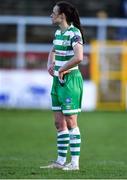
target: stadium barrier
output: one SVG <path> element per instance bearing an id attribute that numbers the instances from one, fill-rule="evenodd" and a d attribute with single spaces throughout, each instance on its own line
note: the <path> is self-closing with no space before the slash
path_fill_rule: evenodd
<path id="1" fill-rule="evenodd" d="M 24 70 L 0 70 L 0 107 L 9 108 L 22 108 L 43 109 L 51 109 L 51 99 L 50 94 L 52 81 L 52 77 L 49 75 L 47 71 L 36 70 L 32 71 Z M 93 83 L 95 82 L 87 81 L 85 82 L 84 83 L 84 89 L 82 105 L 82 110 L 89 111 L 95 110 L 96 108 L 96 85 Z"/>
<path id="2" fill-rule="evenodd" d="M 126 95 L 127 79 L 127 42 L 125 41 L 121 42 L 113 41 L 101 41 L 103 42 L 98 41 L 94 41 L 93 43 L 92 41 L 91 63 L 91 80 L 96 83 L 97 89 L 97 109 L 110 110 L 125 110 L 126 108 L 126 99 L 127 93 Z"/>

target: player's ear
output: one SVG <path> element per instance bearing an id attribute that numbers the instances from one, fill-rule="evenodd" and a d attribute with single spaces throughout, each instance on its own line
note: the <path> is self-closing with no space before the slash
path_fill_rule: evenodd
<path id="1" fill-rule="evenodd" d="M 61 17 L 63 20 L 67 18 L 66 17 L 64 13 L 61 13 Z"/>

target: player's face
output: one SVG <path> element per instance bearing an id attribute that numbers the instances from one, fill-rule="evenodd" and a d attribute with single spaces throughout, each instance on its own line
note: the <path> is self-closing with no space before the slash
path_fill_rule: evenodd
<path id="1" fill-rule="evenodd" d="M 56 4 L 56 6 L 54 6 L 53 11 L 51 15 L 53 25 L 54 24 L 59 25 L 61 23 L 62 19 L 61 17 L 63 16 L 60 14 L 59 13 L 59 8 Z"/>

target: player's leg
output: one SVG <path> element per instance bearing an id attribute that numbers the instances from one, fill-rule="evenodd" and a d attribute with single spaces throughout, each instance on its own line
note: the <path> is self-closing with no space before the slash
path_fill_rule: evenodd
<path id="1" fill-rule="evenodd" d="M 63 169 L 66 170 L 79 170 L 79 165 L 80 149 L 81 139 L 80 132 L 79 128 L 77 124 L 77 116 L 76 114 L 74 115 L 70 115 L 66 116 L 66 119 L 69 130 L 70 141 L 70 145 L 71 159 L 71 163 L 70 163 Z"/>
<path id="2" fill-rule="evenodd" d="M 63 164 L 66 162 L 66 158 L 67 150 L 69 143 L 69 133 L 67 128 L 67 124 L 65 118 L 65 117 L 61 111 L 61 105 L 58 98 L 57 92 L 58 86 L 59 88 L 59 83 L 58 78 L 54 77 L 53 81 L 52 92 L 51 90 L 52 104 L 52 110 L 54 111 L 55 121 L 55 125 L 57 132 L 57 139 L 56 137 L 57 143 L 57 151 L 58 157 L 57 155 L 57 160 L 51 163 L 50 165 L 46 166 L 41 166 L 41 168 L 63 168 Z"/>
<path id="3" fill-rule="evenodd" d="M 61 169 L 63 168 L 65 163 L 66 163 L 66 157 L 69 144 L 69 132 L 67 126 L 66 120 L 65 117 L 62 112 L 58 111 L 58 113 L 56 110 L 55 115 L 55 126 L 57 130 L 57 160 L 53 162 L 47 166 L 42 166 L 39 168 L 56 168 Z"/>
<path id="4" fill-rule="evenodd" d="M 68 130 L 69 128 L 70 144 L 71 158 L 71 162 L 67 168 L 64 168 L 64 170 L 78 170 L 79 168 L 80 147 L 81 141 L 80 131 L 77 123 L 77 115 L 81 110 L 82 91 L 83 83 L 81 75 L 79 71 L 74 71 L 69 74 L 68 75 L 68 79 L 69 79 L 65 85 L 65 90 L 64 94 L 62 107 L 62 111 L 66 118 L 67 124 Z"/>
<path id="5" fill-rule="evenodd" d="M 57 154 L 58 152 L 57 162 L 63 165 L 66 161 L 66 156 L 69 143 L 69 134 L 66 121 L 65 117 L 61 111 L 61 103 L 59 99 L 58 93 L 58 89 L 61 87 L 59 83 L 58 78 L 55 78 L 54 83 L 54 85 L 52 89 L 52 110 L 54 110 L 55 120 L 55 125 L 57 132 Z"/>
<path id="6" fill-rule="evenodd" d="M 57 149 L 58 153 L 57 162 L 61 164 L 62 165 L 64 165 L 66 161 L 66 157 L 69 143 L 69 132 L 67 126 L 66 120 L 65 117 L 62 112 L 58 111 L 60 112 L 55 112 L 55 124 L 57 131 Z"/>

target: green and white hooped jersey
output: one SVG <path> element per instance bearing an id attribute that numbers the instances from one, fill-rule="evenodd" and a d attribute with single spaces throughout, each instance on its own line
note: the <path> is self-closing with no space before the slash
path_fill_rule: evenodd
<path id="1" fill-rule="evenodd" d="M 68 62 L 74 55 L 73 47 L 78 43 L 83 44 L 82 36 L 80 30 L 72 25 L 70 25 L 66 31 L 62 33 L 60 29 L 57 30 L 55 34 L 55 38 L 53 42 L 55 51 L 55 68 L 54 75 L 57 76 L 58 76 L 58 72 L 59 68 Z M 76 66 L 72 68 L 69 70 L 78 69 L 78 66 Z"/>

